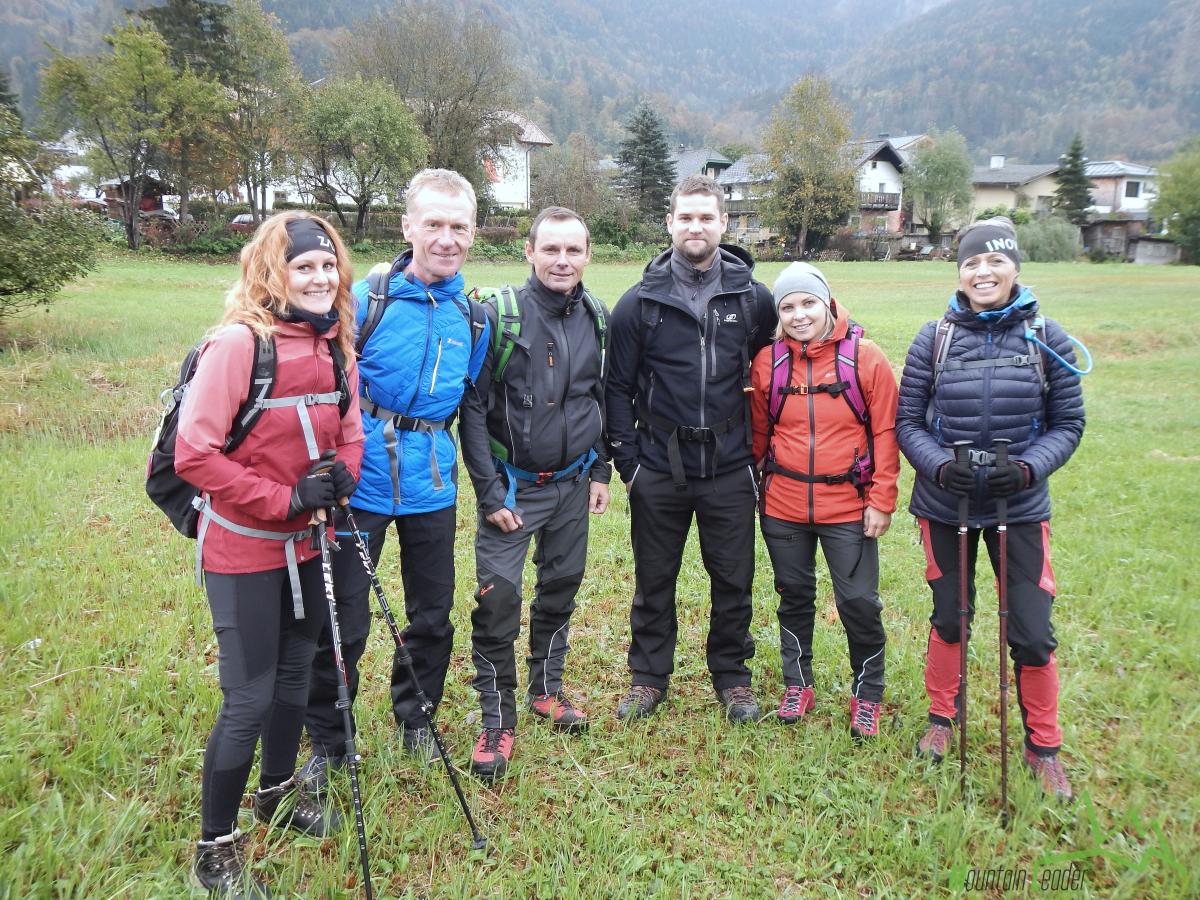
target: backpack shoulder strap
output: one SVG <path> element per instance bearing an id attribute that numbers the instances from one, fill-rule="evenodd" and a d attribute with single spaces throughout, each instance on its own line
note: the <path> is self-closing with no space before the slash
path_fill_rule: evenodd
<path id="1" fill-rule="evenodd" d="M 472 299 L 495 310 L 498 325 L 493 332 L 491 341 L 494 358 L 492 376 L 494 382 L 499 383 L 502 379 L 503 373 L 521 331 L 521 318 L 517 293 L 511 285 L 505 284 L 498 288 L 475 288 L 471 294 Z"/>
<path id="2" fill-rule="evenodd" d="M 859 350 L 864 331 L 861 325 L 850 319 L 847 335 L 838 341 L 836 346 L 835 367 L 838 379 L 846 383 L 847 387 L 842 393 L 860 423 L 869 426 L 869 411 L 862 388 L 858 370 Z"/>
<path id="3" fill-rule="evenodd" d="M 1025 334 L 1025 338 L 1029 346 L 1031 358 L 1038 377 L 1043 397 L 1048 393 L 1049 387 L 1047 373 L 1049 366 L 1044 342 L 1045 326 L 1044 318 L 1039 315 L 1034 317 L 1033 321 Z"/>
<path id="4" fill-rule="evenodd" d="M 605 373 L 608 328 L 607 311 L 602 303 L 584 287 L 582 294 L 582 299 L 585 307 L 592 318 L 601 358 L 601 374 Z"/>
<path id="5" fill-rule="evenodd" d="M 346 371 L 346 360 L 339 344 L 335 339 L 329 339 L 328 344 L 334 368 L 335 388 L 340 394 L 339 409 L 341 415 L 345 416 L 349 409 L 352 401 Z"/>
<path id="6" fill-rule="evenodd" d="M 772 362 L 771 375 L 768 396 L 768 424 L 771 429 L 778 422 L 786 395 L 783 389 L 788 385 L 791 375 L 791 352 L 784 340 L 776 340 L 771 344 L 772 352 Z"/>
<path id="7" fill-rule="evenodd" d="M 935 331 L 932 350 L 932 362 L 933 382 L 931 388 L 931 395 L 936 389 L 943 373 L 950 346 L 952 342 L 955 324 L 944 316 L 938 323 Z"/>
<path id="8" fill-rule="evenodd" d="M 244 440 L 262 413 L 260 402 L 270 396 L 275 378 L 276 364 L 276 351 L 274 338 L 255 335 L 255 349 L 247 398 L 235 416 L 231 430 L 225 444 L 224 453 L 228 454 Z"/>
<path id="9" fill-rule="evenodd" d="M 355 353 L 360 356 L 367 341 L 378 325 L 390 301 L 388 294 L 393 263 L 377 263 L 367 275 L 368 295 L 368 303 L 367 312 L 355 342 Z"/>

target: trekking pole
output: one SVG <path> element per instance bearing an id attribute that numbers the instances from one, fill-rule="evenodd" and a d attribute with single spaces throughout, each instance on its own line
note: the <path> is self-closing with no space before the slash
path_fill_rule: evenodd
<path id="1" fill-rule="evenodd" d="M 969 606 L 968 567 L 969 560 L 968 541 L 969 495 L 963 495 L 958 502 L 959 627 L 959 724 L 960 792 L 965 795 L 966 789 L 967 707 L 967 641 Z M 953 443 L 955 458 L 958 463 L 969 465 L 971 441 L 963 440 Z"/>
<path id="2" fill-rule="evenodd" d="M 347 499 L 343 499 L 341 508 L 354 539 L 360 559 L 368 576 L 394 642 L 397 662 L 405 671 L 415 690 L 416 697 L 471 831 L 473 839 L 472 850 L 484 850 L 487 846 L 487 840 L 480 832 L 470 810 L 445 746 L 433 718 L 433 706 L 421 686 L 414 669 L 411 655 L 401 635 L 379 580 L 366 543 L 361 534 Z"/>
<path id="3" fill-rule="evenodd" d="M 1001 764 L 1001 818 L 1003 826 L 1007 827 L 1009 819 L 1007 792 L 1008 759 L 1007 754 L 1008 670 L 1007 662 L 1008 605 L 1007 588 L 1008 572 L 1007 497 L 996 497 L 999 566 L 998 571 L 999 645 L 1000 652 L 999 669 Z M 1007 465 L 1010 440 L 997 438 L 994 442 L 995 463 L 998 468 Z"/>
<path id="4" fill-rule="evenodd" d="M 338 674 L 336 707 L 342 711 L 346 738 L 345 745 L 347 762 L 350 778 L 365 895 L 368 900 L 373 900 L 373 892 L 371 883 L 361 794 L 359 784 L 357 767 L 359 759 L 356 749 L 350 712 L 351 705 L 347 671 L 343 655 L 333 582 L 330 546 L 326 525 L 326 510 L 315 512 L 311 521 L 320 551 L 322 574 L 331 630 L 331 640 Z"/>

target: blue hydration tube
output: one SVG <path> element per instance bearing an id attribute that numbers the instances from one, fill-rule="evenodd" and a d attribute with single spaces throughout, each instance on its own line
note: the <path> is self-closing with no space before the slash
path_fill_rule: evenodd
<path id="1" fill-rule="evenodd" d="M 1089 374 L 1093 368 L 1093 359 L 1087 347 L 1079 340 L 1068 334 L 1067 339 L 1080 351 L 1082 358 L 1086 360 L 1084 369 L 1078 368 L 1070 363 L 1039 338 L 1033 328 L 1027 327 L 1025 335 L 1026 340 L 1034 342 L 1042 348 L 1061 365 L 1075 375 L 1082 376 Z"/>

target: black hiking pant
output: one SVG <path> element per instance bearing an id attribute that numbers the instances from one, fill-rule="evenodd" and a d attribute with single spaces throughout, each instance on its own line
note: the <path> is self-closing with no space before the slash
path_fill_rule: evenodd
<path id="1" fill-rule="evenodd" d="M 293 775 L 303 725 L 310 667 L 316 647 L 316 636 L 329 617 L 319 557 L 298 565 L 305 618 L 296 620 L 287 568 L 244 574 L 205 573 L 205 585 L 218 645 L 218 674 L 224 700 L 205 749 L 202 777 L 201 837 L 206 840 L 233 832 L 257 745 L 261 738 L 260 785 L 265 788 L 281 784 Z"/>
<path id="2" fill-rule="evenodd" d="M 639 466 L 629 484 L 632 544 L 635 566 L 635 590 L 630 617 L 631 641 L 628 658 L 633 684 L 665 689 L 673 670 L 677 635 L 676 584 L 693 515 L 697 522 L 702 560 L 710 579 L 710 621 L 706 649 L 707 665 L 716 690 L 750 685 L 751 673 L 745 662 L 755 654 L 750 632 L 754 565 L 754 518 L 758 492 L 752 467 L 748 466 L 711 478 L 689 478 L 685 490 L 676 490 L 671 475 Z"/>
<path id="3" fill-rule="evenodd" d="M 877 540 L 864 537 L 862 521 L 827 525 L 809 525 L 762 515 L 760 527 L 772 561 L 775 589 L 780 599 L 778 611 L 783 679 L 786 685 L 813 686 L 812 651 L 817 588 L 816 551 L 819 542 L 831 576 L 837 612 L 846 632 L 852 672 L 851 694 L 859 699 L 879 702 L 883 695 L 885 638 L 878 592 L 879 570 Z"/>
<path id="4" fill-rule="evenodd" d="M 455 506 L 440 510 L 401 516 L 393 516 L 353 509 L 355 519 L 367 542 L 373 565 L 378 565 L 389 525 L 394 523 L 399 543 L 404 609 L 408 624 L 402 631 L 420 686 L 435 708 L 440 701 L 451 654 L 454 630 L 449 617 L 453 606 Z M 337 538 L 342 548 L 333 555 L 333 571 L 344 657 L 352 702 L 356 696 L 359 681 L 358 666 L 368 637 L 373 599 L 371 584 L 343 517 L 337 516 Z M 305 723 L 316 754 L 337 755 L 344 753 L 345 737 L 341 711 L 336 708 L 338 677 L 329 628 L 320 633 L 318 650 L 314 660 Z M 416 692 L 405 670 L 393 659 L 390 696 L 397 725 L 415 729 L 427 725 L 417 703 Z M 392 593 L 386 594 L 394 613 L 398 613 Z"/>

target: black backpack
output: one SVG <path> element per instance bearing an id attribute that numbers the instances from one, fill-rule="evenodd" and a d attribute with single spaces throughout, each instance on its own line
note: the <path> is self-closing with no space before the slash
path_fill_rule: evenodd
<path id="1" fill-rule="evenodd" d="M 174 464 L 179 412 L 197 367 L 203 340 L 189 351 L 182 363 L 178 381 L 174 387 L 164 390 L 159 397 L 164 409 L 154 436 L 146 472 L 146 491 L 149 497 L 167 516 L 175 528 L 186 537 L 193 539 L 197 536 L 199 513 L 193 502 L 202 492 L 176 474 Z M 256 335 L 254 355 L 247 399 L 238 410 L 223 449 L 224 454 L 232 452 L 248 435 L 263 411 L 257 402 L 269 397 L 275 380 L 276 351 L 273 337 L 263 338 Z M 329 340 L 329 348 L 333 359 L 336 386 L 341 395 L 338 408 L 344 416 L 352 402 L 345 373 L 345 359 L 336 341 Z"/>

